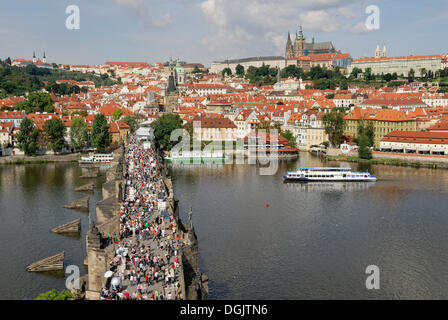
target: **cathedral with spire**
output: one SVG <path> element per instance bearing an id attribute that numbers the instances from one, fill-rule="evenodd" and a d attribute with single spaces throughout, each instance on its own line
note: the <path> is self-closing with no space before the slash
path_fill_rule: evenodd
<path id="1" fill-rule="evenodd" d="M 291 35 L 289 31 L 286 46 L 285 59 L 299 58 L 305 56 L 316 54 L 336 53 L 336 50 L 331 42 L 315 42 L 314 37 L 310 43 L 306 42 L 306 39 L 303 32 L 302 26 L 301 25 L 299 31 L 295 34 L 294 45 L 291 39 Z"/>

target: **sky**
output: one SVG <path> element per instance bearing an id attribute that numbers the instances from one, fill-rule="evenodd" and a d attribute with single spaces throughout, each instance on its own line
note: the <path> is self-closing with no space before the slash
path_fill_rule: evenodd
<path id="1" fill-rule="evenodd" d="M 192 63 L 202 63 L 208 67 L 212 61 L 259 56 L 284 55 L 288 30 L 294 37 L 301 24 L 307 41 L 332 41 L 337 50 L 350 53 L 353 58 L 372 57 L 377 46 L 387 46 L 389 56 L 436 54 L 448 54 L 447 30 L 448 0 L 417 1 L 413 0 L 193 0 L 16 0 L 2 3 L 0 13 L 0 60 L 9 57 L 31 59 L 34 50 L 39 58 L 46 52 L 47 60 L 54 63 L 95 65 L 110 61 L 142 61 L 152 63 L 166 61 L 171 57 Z M 79 7 L 80 28 L 72 30 L 66 29 L 66 8 L 72 4 Z M 366 8 L 373 5 L 379 8 L 379 29 L 371 30 L 366 27 L 366 21 L 370 15 L 366 13 Z"/>

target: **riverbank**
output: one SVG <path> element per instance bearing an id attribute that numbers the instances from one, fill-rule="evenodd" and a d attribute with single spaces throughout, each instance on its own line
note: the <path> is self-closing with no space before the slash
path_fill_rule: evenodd
<path id="1" fill-rule="evenodd" d="M 43 155 L 32 157 L 34 156 L 6 156 L 0 158 L 0 165 L 11 165 L 36 164 L 53 163 L 60 162 L 76 162 L 80 159 L 81 153 L 71 153 L 73 154 L 55 155 Z"/>
<path id="2" fill-rule="evenodd" d="M 418 168 L 444 169 L 448 169 L 448 163 L 444 162 L 435 161 L 431 159 L 424 159 L 408 158 L 396 156 L 393 155 L 388 157 L 374 157 L 370 160 L 366 159 L 362 159 L 357 156 L 349 156 L 340 155 L 336 156 L 325 156 L 324 159 L 328 161 L 348 162 L 361 163 L 376 165 L 404 166 Z"/>

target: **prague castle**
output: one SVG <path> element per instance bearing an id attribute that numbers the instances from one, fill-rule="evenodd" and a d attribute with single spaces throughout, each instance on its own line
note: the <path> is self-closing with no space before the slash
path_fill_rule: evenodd
<path id="1" fill-rule="evenodd" d="M 301 26 L 300 29 L 296 34 L 293 45 L 290 33 L 288 33 L 285 56 L 279 56 L 257 57 L 220 61 L 216 61 L 211 64 L 210 73 L 221 73 L 223 69 L 230 68 L 233 74 L 236 70 L 236 66 L 240 64 L 246 70 L 251 66 L 259 68 L 263 65 L 268 65 L 272 68 L 277 68 L 282 69 L 290 65 L 295 65 L 303 69 L 305 72 L 309 71 L 312 67 L 319 66 L 323 68 L 333 68 L 338 67 L 342 69 L 346 69 L 352 61 L 351 56 L 347 53 L 342 53 L 336 50 L 331 42 L 315 42 L 313 37 L 312 42 L 307 43 Z"/>
<path id="2" fill-rule="evenodd" d="M 288 37 L 286 47 L 285 58 L 288 59 L 295 58 L 299 58 L 305 56 L 317 54 L 321 54 L 336 53 L 336 50 L 331 42 L 315 42 L 313 38 L 311 43 L 307 43 L 303 33 L 302 26 L 300 26 L 300 30 L 296 33 L 294 44 L 292 43 L 290 34 L 288 31 Z"/>

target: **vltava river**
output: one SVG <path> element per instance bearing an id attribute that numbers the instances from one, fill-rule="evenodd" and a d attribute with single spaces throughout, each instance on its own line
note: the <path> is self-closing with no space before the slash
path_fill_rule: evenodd
<path id="1" fill-rule="evenodd" d="M 40 293 L 53 289 L 61 290 L 65 288 L 65 277 L 35 273 L 28 273 L 25 269 L 29 264 L 65 250 L 65 268 L 69 265 L 78 265 L 82 276 L 86 271 L 82 263 L 86 255 L 85 246 L 85 235 L 88 229 L 89 222 L 87 213 L 61 208 L 66 204 L 89 195 L 89 194 L 74 191 L 75 188 L 92 181 L 96 182 L 95 194 L 90 194 L 90 211 L 94 214 L 96 201 L 101 198 L 101 186 L 104 181 L 104 176 L 94 179 L 79 179 L 82 171 L 78 164 L 68 163 L 57 164 L 0 165 L 0 288 L 0 299 L 13 299 L 34 298 Z M 82 228 L 81 237 L 69 237 L 51 233 L 50 229 L 81 217 Z"/>
<path id="2" fill-rule="evenodd" d="M 189 209 L 193 207 L 193 218 L 199 241 L 199 267 L 210 277 L 210 299 L 319 299 L 344 298 L 375 299 L 448 298 L 448 171 L 397 167 L 376 166 L 365 168 L 377 175 L 380 180 L 375 183 L 283 183 L 282 176 L 286 170 L 302 166 L 339 166 L 339 163 L 323 163 L 317 158 L 303 152 L 298 161 L 282 162 L 277 173 L 272 176 L 260 176 L 258 166 L 240 165 L 173 167 L 175 194 L 180 199 L 180 215 L 186 222 Z M 85 254 L 85 233 L 88 227 L 88 214 L 62 208 L 65 204 L 85 196 L 73 189 L 90 181 L 80 179 L 81 169 L 77 164 L 29 165 L 0 166 L 0 299 L 23 299 L 54 288 L 64 289 L 65 279 L 42 274 L 26 273 L 25 267 L 34 261 L 66 250 L 66 266 L 72 264 L 79 265 L 84 274 L 83 261 Z M 82 233 L 80 238 L 67 237 L 51 233 L 49 229 L 78 218 L 82 218 Z M 365 286 L 367 265 L 377 265 L 380 269 L 380 290 L 370 292 Z M 91 198 L 91 213 L 101 195 L 99 187 Z M 104 177 L 93 180 L 100 187 Z"/>
<path id="3" fill-rule="evenodd" d="M 193 218 L 199 241 L 199 268 L 209 276 L 211 299 L 414 299 L 448 299 L 448 171 L 380 166 L 364 167 L 381 179 L 375 183 L 284 183 L 282 177 L 286 170 L 304 166 L 339 166 L 339 163 L 323 163 L 317 158 L 303 152 L 297 162 L 283 162 L 275 176 L 260 176 L 256 166 L 236 165 L 190 167 L 172 166 L 175 192 L 180 201 L 181 217 L 186 220 L 189 209 L 193 207 Z M 366 267 L 374 264 L 380 268 L 380 290 L 367 290 L 365 284 L 367 276 Z M 350 164 L 355 169 L 359 169 L 357 164 Z"/>

